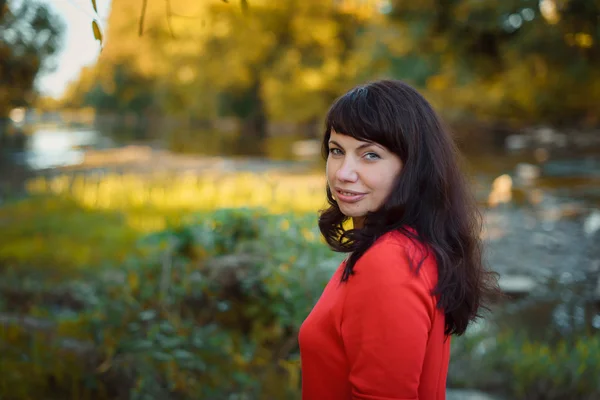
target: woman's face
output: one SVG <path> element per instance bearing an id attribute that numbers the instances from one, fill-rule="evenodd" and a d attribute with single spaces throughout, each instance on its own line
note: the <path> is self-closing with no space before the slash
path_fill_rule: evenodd
<path id="1" fill-rule="evenodd" d="M 340 134 L 332 130 L 329 142 L 329 151 L 326 170 L 327 178 L 331 192 L 343 214 L 353 218 L 355 228 L 361 228 L 367 212 L 377 210 L 386 200 L 402 167 L 402 161 L 398 156 L 377 143 L 360 141 L 350 136 Z"/>

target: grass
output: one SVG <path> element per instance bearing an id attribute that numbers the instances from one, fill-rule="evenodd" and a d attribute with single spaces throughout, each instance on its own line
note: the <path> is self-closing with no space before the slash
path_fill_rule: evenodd
<path id="1" fill-rule="evenodd" d="M 42 177 L 31 180 L 27 184 L 28 192 L 32 194 L 51 194 L 59 196 L 70 196 L 75 202 L 88 209 L 119 210 L 131 211 L 148 210 L 163 212 L 170 211 L 208 211 L 221 208 L 250 207 L 263 207 L 274 213 L 293 211 L 306 212 L 314 212 L 325 205 L 325 184 L 324 177 L 316 175 L 233 173 L 229 174 L 210 174 L 199 176 L 186 174 L 174 175 L 151 175 L 147 176 L 131 174 L 107 174 L 101 177 L 77 175 L 60 175 L 50 179 Z"/>
<path id="2" fill-rule="evenodd" d="M 234 207 L 262 207 L 273 213 L 296 212 L 300 213 L 315 212 L 324 206 L 324 179 L 319 175 L 285 175 L 236 173 L 224 175 L 193 176 L 184 174 L 172 176 L 121 174 L 107 174 L 102 176 L 60 175 L 50 179 L 42 177 L 27 181 L 28 198 L 8 203 L 0 208 L 0 263 L 5 266 L 47 268 L 65 271 L 123 262 L 132 253 L 136 242 L 142 235 L 176 225 L 192 213 Z"/>

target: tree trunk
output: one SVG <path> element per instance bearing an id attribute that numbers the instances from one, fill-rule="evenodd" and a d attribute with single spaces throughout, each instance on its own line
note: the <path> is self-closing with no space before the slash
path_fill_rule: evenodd
<path id="1" fill-rule="evenodd" d="M 265 105 L 261 93 L 262 80 L 258 77 L 253 85 L 249 90 L 248 96 L 250 100 L 251 106 L 249 113 L 242 118 L 241 130 L 238 142 L 238 151 L 243 154 L 256 155 L 266 155 L 267 123 Z"/>

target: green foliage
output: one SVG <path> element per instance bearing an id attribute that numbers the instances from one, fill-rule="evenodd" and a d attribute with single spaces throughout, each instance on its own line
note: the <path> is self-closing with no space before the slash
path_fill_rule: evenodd
<path id="1" fill-rule="evenodd" d="M 26 329 L 16 326 L 0 329 L 0 350 L 2 354 L 0 361 L 0 370 L 2 374 L 0 381 L 0 396 L 4 399 L 20 399 L 43 398 L 52 400 L 86 398 L 94 392 L 92 384 L 86 391 L 83 381 L 83 375 L 82 366 L 84 362 L 71 352 L 61 351 L 58 343 L 47 334 L 38 332 L 32 333 Z M 108 399 L 98 391 L 95 398 L 102 399 Z"/>
<path id="2" fill-rule="evenodd" d="M 554 346 L 528 341 L 527 339 L 502 341 L 500 345 L 500 351 L 504 351 L 511 367 L 511 374 L 514 379 L 511 385 L 511 391 L 520 398 L 535 399 L 562 399 L 570 397 L 581 399 L 592 399 L 600 397 L 600 385 L 597 378 L 600 374 L 600 339 L 596 336 L 575 338 L 572 343 L 563 340 Z"/>
<path id="3" fill-rule="evenodd" d="M 87 92 L 78 94 L 82 96 L 84 105 L 92 105 L 100 112 L 104 112 L 117 110 L 125 112 L 141 113 L 151 106 L 152 102 L 152 82 L 138 73 L 136 73 L 125 61 L 121 64 L 114 66 L 114 74 L 113 78 L 114 82 L 111 86 L 105 87 L 98 82 Z"/>
<path id="4" fill-rule="evenodd" d="M 501 393 L 511 399 L 543 400 L 556 400 L 570 398 L 591 400 L 600 397 L 600 384 L 597 378 L 600 374 L 600 339 L 597 335 L 589 334 L 567 336 L 555 342 L 543 342 L 533 339 L 521 329 L 513 327 L 499 330 L 488 328 L 453 340 L 451 362 L 449 376 L 449 384 L 454 387 L 464 387 L 488 390 Z"/>
<path id="5" fill-rule="evenodd" d="M 100 266 L 107 262 L 119 263 L 135 253 L 134 246 L 141 233 L 129 227 L 122 213 L 95 211 L 83 208 L 70 199 L 62 197 L 35 196 L 22 201 L 9 203 L 0 208 L 0 262 L 7 268 L 14 266 L 20 270 L 31 267 L 42 268 L 62 274 L 69 274 L 82 269 Z"/>
<path id="6" fill-rule="evenodd" d="M 128 2 L 113 4 L 107 27 L 107 36 L 119 39 L 107 42 L 96 67 L 82 71 L 80 80 L 67 90 L 66 103 L 76 105 L 84 103 L 83 94 L 93 90 L 114 95 L 116 100 L 109 110 L 117 113 L 128 111 L 123 96 L 150 98 L 153 113 L 208 119 L 229 116 L 237 117 L 244 126 L 244 135 L 265 138 L 265 120 L 308 122 L 318 120 L 332 100 L 360 77 L 368 77 L 381 68 L 374 64 L 369 49 L 377 40 L 377 32 L 371 28 L 359 10 L 346 10 L 333 4 L 313 0 L 300 2 L 287 0 L 282 2 L 250 2 L 246 13 L 243 1 L 239 8 L 222 2 L 177 2 L 171 14 L 162 2 L 148 1 L 145 6 Z M 128 74 L 133 80 L 127 91 L 117 92 L 118 66 L 128 63 Z M 106 112 L 101 96 L 91 96 L 84 101 Z M 144 16 L 144 33 L 140 38 L 137 18 L 142 8 Z"/>
<path id="7" fill-rule="evenodd" d="M 424 89 L 429 98 L 449 116 L 473 118 L 516 125 L 544 123 L 558 124 L 599 123 L 592 105 L 600 98 L 600 86 L 596 85 L 598 74 L 596 66 L 600 56 L 600 33 L 597 22 L 591 22 L 588 15 L 598 15 L 599 3 L 592 0 L 576 0 L 539 2 L 531 0 L 484 1 L 438 1 L 434 7 L 430 2 L 412 3 L 393 0 L 390 16 L 399 31 L 408 36 L 410 45 L 403 54 L 395 54 L 391 45 L 392 74 L 410 80 Z M 405 57 L 420 59 L 429 75 L 423 81 L 424 69 L 416 69 L 404 61 Z"/>
<path id="8" fill-rule="evenodd" d="M 5 0 L 0 0 L 0 122 L 5 118 L 13 107 L 28 106 L 34 98 L 34 81 L 40 71 L 51 67 L 50 61 L 59 49 L 62 37 L 63 27 L 58 18 L 50 12 L 47 6 L 32 1 L 12 2 Z"/>
<path id="9" fill-rule="evenodd" d="M 598 2 L 590 0 L 544 1 L 525 0 L 409 2 L 395 0 L 384 2 L 345 1 L 341 2 L 291 1 L 273 2 L 254 0 L 246 11 L 244 0 L 238 8 L 222 2 L 177 2 L 177 14 L 158 1 L 147 1 L 142 4 L 114 3 L 108 24 L 109 36 L 120 38 L 108 44 L 104 54 L 110 54 L 92 70 L 86 71 L 67 97 L 89 91 L 96 83 L 109 88 L 117 74 L 116 67 L 126 60 L 132 63 L 131 75 L 140 83 L 133 86 L 134 97 L 151 91 L 153 110 L 168 114 L 181 114 L 210 119 L 225 115 L 237 116 L 245 125 L 244 132 L 249 135 L 258 129 L 264 138 L 265 120 L 302 122 L 320 120 L 333 99 L 355 84 L 385 76 L 406 80 L 415 85 L 450 119 L 474 119 L 517 126 L 544 123 L 560 125 L 599 123 L 594 106 L 600 99 L 598 64 L 600 57 L 600 30 L 593 16 L 599 13 Z M 142 7 L 146 34 L 139 38 L 137 22 Z M 119 101 L 112 111 L 124 111 Z M 90 102 L 96 107 L 97 97 Z"/>
<path id="10" fill-rule="evenodd" d="M 300 398 L 300 378 L 297 337 L 299 327 L 342 258 L 325 247 L 318 232 L 315 214 L 273 214 L 260 208 L 230 208 L 191 214 L 162 230 L 142 236 L 122 223 L 118 214 L 90 210 L 86 213 L 64 199 L 35 198 L 3 207 L 1 215 L 3 257 L 7 256 L 5 243 L 37 234 L 53 246 L 68 245 L 66 237 L 79 244 L 97 242 L 97 254 L 105 252 L 101 267 L 69 250 L 60 257 L 44 261 L 36 255 L 0 259 L 0 323 L 5 326 L 0 332 L 0 396 L 17 400 L 33 398 L 64 399 L 159 399 L 232 398 L 245 399 Z M 528 334 L 524 328 L 507 323 L 505 310 L 496 310 L 482 323 L 472 326 L 464 337 L 453 338 L 449 382 L 451 387 L 470 387 L 502 393 L 512 399 L 592 399 L 600 397 L 600 339 L 592 334 L 571 330 L 550 341 Z M 119 245 L 126 247 L 126 257 L 111 251 Z M 76 273 L 70 272 L 56 261 L 78 268 Z"/>
<path id="11" fill-rule="evenodd" d="M 104 269 L 91 280 L 88 275 L 86 290 L 79 289 L 84 308 L 76 312 L 56 314 L 51 305 L 39 305 L 35 316 L 54 315 L 62 335 L 91 343 L 94 350 L 91 366 L 73 356 L 78 376 L 73 375 L 66 388 L 99 396 L 112 390 L 127 394 L 125 398 L 224 398 L 235 395 L 245 398 L 293 398 L 299 394 L 299 370 L 296 341 L 299 326 L 320 294 L 322 288 L 340 261 L 318 238 L 314 215 L 271 215 L 260 209 L 232 209 L 194 215 L 185 224 L 146 236 L 139 244 L 142 256 L 132 257 L 116 268 Z M 28 365 L 40 382 L 46 382 L 51 374 L 52 363 L 36 363 L 32 358 Z M 26 375 L 12 374 L 12 386 L 20 388 L 31 378 Z M 32 357 L 31 350 L 15 337 L 8 341 Z M 61 351 L 59 342 L 51 342 L 48 354 L 55 355 Z M 37 394 L 49 393 L 51 386 L 39 384 Z M 13 357 L 4 359 L 3 368 L 10 368 L 14 361 Z M 115 388 L 114 376 L 120 376 L 119 387 Z M 18 392 L 4 392 L 21 398 Z"/>

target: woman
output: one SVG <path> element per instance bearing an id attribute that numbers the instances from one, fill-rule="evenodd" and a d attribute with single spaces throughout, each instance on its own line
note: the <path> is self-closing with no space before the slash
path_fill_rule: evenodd
<path id="1" fill-rule="evenodd" d="M 336 251 L 349 253 L 327 285 L 319 300 L 301 327 L 299 335 L 302 369 L 302 397 L 306 400 L 368 399 L 373 400 L 409 399 L 432 400 L 444 399 L 450 351 L 450 335 L 464 333 L 469 322 L 477 318 L 485 296 L 496 289 L 495 275 L 483 268 L 480 246 L 480 219 L 468 185 L 458 166 L 454 144 L 430 105 L 415 89 L 399 81 L 383 80 L 356 87 L 338 99 L 327 114 L 323 150 L 327 163 L 327 196 L 330 207 L 320 214 L 319 227 L 329 245 Z M 345 230 L 347 219 L 352 219 L 353 229 Z"/>

